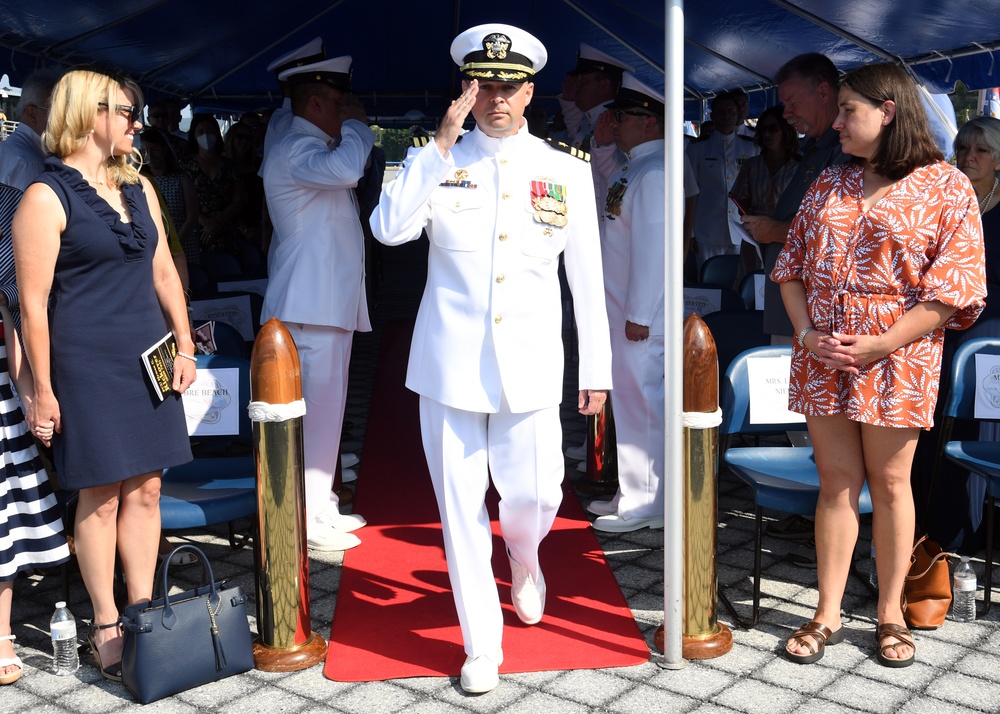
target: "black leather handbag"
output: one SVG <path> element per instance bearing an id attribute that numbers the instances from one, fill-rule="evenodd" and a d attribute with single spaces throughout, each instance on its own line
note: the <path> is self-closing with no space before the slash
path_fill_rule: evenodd
<path id="1" fill-rule="evenodd" d="M 208 559 L 201 550 L 193 546 L 180 546 L 163 559 L 154 587 L 154 600 L 127 606 L 122 618 L 123 635 L 122 682 L 144 704 L 211 682 L 252 669 L 254 665 L 251 634 L 245 608 L 246 597 L 239 586 L 226 588 L 226 582 L 216 582 Z M 168 573 L 171 556 L 185 549 L 199 555 L 208 584 L 174 595 L 169 595 Z M 162 597 L 157 598 L 156 587 L 161 587 Z"/>

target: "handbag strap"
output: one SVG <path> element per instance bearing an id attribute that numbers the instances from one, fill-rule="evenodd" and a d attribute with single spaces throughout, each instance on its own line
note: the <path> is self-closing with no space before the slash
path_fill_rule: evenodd
<path id="1" fill-rule="evenodd" d="M 931 558 L 930 562 L 925 570 L 918 574 L 907 574 L 904 580 L 909 581 L 917 580 L 926 576 L 938 561 L 942 559 L 947 560 L 950 554 L 942 550 Z M 926 534 L 915 542 L 912 550 L 910 559 L 911 567 L 916 563 L 916 554 L 918 547 L 929 538 Z"/>
<path id="2" fill-rule="evenodd" d="M 200 559 L 203 566 L 203 575 L 207 575 L 209 591 L 209 604 L 214 600 L 221 600 L 221 596 L 218 596 L 213 571 L 207 557 L 202 550 L 192 545 L 179 545 L 168 556 L 164 557 L 160 570 L 158 580 L 162 588 L 164 604 L 163 613 L 164 624 L 169 628 L 175 619 L 169 597 L 168 577 L 171 558 L 177 553 L 185 550 L 195 553 Z"/>

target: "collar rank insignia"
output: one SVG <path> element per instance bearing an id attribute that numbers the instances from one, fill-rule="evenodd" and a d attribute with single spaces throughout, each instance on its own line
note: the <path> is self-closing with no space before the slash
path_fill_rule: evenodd
<path id="1" fill-rule="evenodd" d="M 532 205 L 535 210 L 534 221 L 546 224 L 550 226 L 565 227 L 568 222 L 567 215 L 568 211 L 566 203 L 566 186 L 553 183 L 544 178 L 531 181 L 531 195 Z"/>

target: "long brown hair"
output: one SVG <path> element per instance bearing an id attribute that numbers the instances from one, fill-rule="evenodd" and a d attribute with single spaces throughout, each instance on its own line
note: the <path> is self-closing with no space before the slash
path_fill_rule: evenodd
<path id="1" fill-rule="evenodd" d="M 879 63 L 859 67 L 846 74 L 841 80 L 840 87 L 848 87 L 876 106 L 880 106 L 886 101 L 893 101 L 896 108 L 893 120 L 882 129 L 878 147 L 870 162 L 876 173 L 893 181 L 901 179 L 917 168 L 942 160 L 943 156 L 932 137 L 926 112 L 915 84 L 900 67 L 890 63 Z"/>

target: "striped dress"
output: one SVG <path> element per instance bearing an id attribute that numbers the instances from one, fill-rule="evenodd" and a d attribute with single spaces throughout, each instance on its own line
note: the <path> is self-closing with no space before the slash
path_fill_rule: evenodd
<path id="1" fill-rule="evenodd" d="M 40 459 L 20 406 L 13 393 L 8 371 L 6 345 L 2 338 L 4 324 L 0 323 L 0 448 L 0 539 L 0 581 L 13 580 L 21 570 L 57 565 L 69 559 L 69 553 L 61 516 L 61 509 Z"/>

